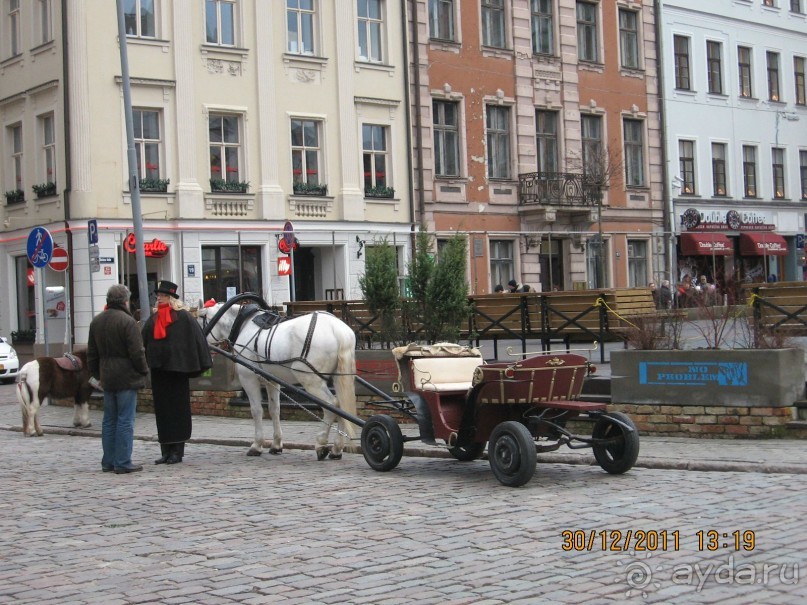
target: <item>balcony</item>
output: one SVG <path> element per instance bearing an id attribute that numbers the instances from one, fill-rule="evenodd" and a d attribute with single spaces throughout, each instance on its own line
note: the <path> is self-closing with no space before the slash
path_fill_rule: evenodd
<path id="1" fill-rule="evenodd" d="M 534 172 L 519 175 L 519 188 L 518 192 L 519 206 L 523 208 L 532 206 L 549 207 L 562 207 L 573 209 L 587 210 L 597 204 L 597 185 L 595 177 L 579 173 Z"/>

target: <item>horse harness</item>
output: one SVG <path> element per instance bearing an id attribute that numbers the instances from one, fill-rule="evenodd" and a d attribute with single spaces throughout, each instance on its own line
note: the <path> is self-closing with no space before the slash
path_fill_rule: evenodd
<path id="1" fill-rule="evenodd" d="M 83 365 L 81 360 L 70 352 L 65 352 L 62 358 L 54 358 L 54 359 L 60 368 L 66 371 L 73 371 L 77 372 L 82 370 Z"/>

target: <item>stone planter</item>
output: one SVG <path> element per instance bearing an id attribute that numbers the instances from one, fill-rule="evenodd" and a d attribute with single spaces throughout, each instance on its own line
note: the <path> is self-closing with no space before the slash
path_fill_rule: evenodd
<path id="1" fill-rule="evenodd" d="M 611 355 L 611 395 L 613 403 L 626 404 L 637 403 L 682 406 L 720 406 L 773 408 L 791 406 L 805 395 L 805 358 L 803 349 L 723 349 L 712 350 L 635 350 L 613 351 Z"/>

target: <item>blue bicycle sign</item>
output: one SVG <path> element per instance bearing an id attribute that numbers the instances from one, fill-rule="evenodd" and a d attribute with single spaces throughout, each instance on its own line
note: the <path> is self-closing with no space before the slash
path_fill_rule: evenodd
<path id="1" fill-rule="evenodd" d="M 27 242 L 27 255 L 32 265 L 37 268 L 42 268 L 48 265 L 52 256 L 54 245 L 52 237 L 48 230 L 43 227 L 35 227 L 29 234 Z"/>

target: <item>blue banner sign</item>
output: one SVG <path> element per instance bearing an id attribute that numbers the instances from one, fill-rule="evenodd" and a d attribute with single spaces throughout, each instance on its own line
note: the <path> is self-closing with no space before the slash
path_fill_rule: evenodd
<path id="1" fill-rule="evenodd" d="M 708 363 L 696 362 L 692 363 L 674 362 L 639 362 L 639 383 L 643 385 L 667 385 L 690 386 L 702 386 L 706 385 L 740 387 L 747 386 L 749 381 L 748 363 L 742 362 L 722 362 Z"/>

